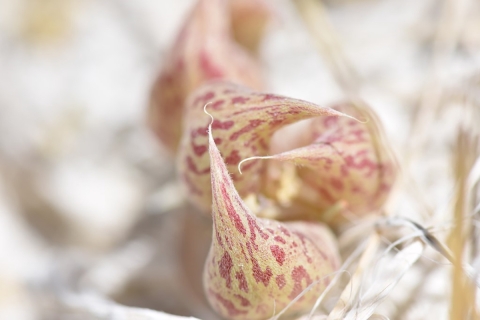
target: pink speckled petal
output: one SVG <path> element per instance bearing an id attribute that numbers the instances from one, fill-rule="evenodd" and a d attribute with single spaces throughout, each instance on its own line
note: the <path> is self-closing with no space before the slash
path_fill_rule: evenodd
<path id="1" fill-rule="evenodd" d="M 210 118 L 202 112 L 204 105 L 208 103 L 208 110 L 215 118 L 212 128 L 219 149 L 223 154 L 237 189 L 242 197 L 259 191 L 262 183 L 261 178 L 264 163 L 260 161 L 253 161 L 242 167 L 243 176 L 237 170 L 237 165 L 243 159 L 256 155 L 263 155 L 268 152 L 271 137 L 276 130 L 288 124 L 307 118 L 322 116 L 329 116 L 336 117 L 344 114 L 332 109 L 325 108 L 303 101 L 270 94 L 259 93 L 238 85 L 221 81 L 215 81 L 205 85 L 196 91 L 187 101 L 183 136 L 178 156 L 178 164 L 181 177 L 189 193 L 189 199 L 200 208 L 206 212 L 210 211 L 211 204 L 210 181 L 209 175 L 210 169 L 210 162 L 207 151 L 208 147 L 207 128 Z"/>
<path id="2" fill-rule="evenodd" d="M 289 308 L 287 314 L 310 308 L 331 280 L 328 276 L 339 268 L 339 257 L 335 240 L 328 228 L 321 224 L 301 222 L 291 223 L 282 223 L 271 220 L 257 218 L 244 203 L 235 188 L 223 159 L 210 132 L 209 139 L 209 153 L 211 161 L 211 181 L 213 201 L 212 209 L 213 227 L 212 244 L 204 269 L 204 286 L 207 297 L 214 310 L 227 319 L 267 319 L 273 314 L 274 306 L 278 312 L 310 285 L 314 284 L 311 290 Z"/>
<path id="3" fill-rule="evenodd" d="M 230 34 L 229 8 L 225 0 L 199 0 L 184 24 L 164 62 L 163 67 L 153 87 L 149 115 L 149 124 L 166 147 L 172 151 L 176 152 L 182 131 L 182 122 L 185 100 L 190 93 L 208 80 L 215 79 L 227 79 L 253 88 L 260 89 L 264 87 L 262 72 L 257 62 L 239 45 L 232 38 Z"/>
<path id="4" fill-rule="evenodd" d="M 372 122 L 364 123 L 343 117 L 324 117 L 310 120 L 307 129 L 299 133 L 298 140 L 303 139 L 303 143 L 307 142 L 306 146 L 282 152 L 268 158 L 295 164 L 299 185 L 297 192 L 291 199 L 291 203 L 300 202 L 318 211 L 317 215 L 321 214 L 336 204 L 342 202 L 346 204 L 345 209 L 355 216 L 360 216 L 377 209 L 385 202 L 396 176 L 394 162 L 386 146 L 378 136 L 380 130 L 370 131 L 377 124 Z M 335 107 L 335 109 L 356 116 L 360 116 L 349 103 Z M 271 148 L 279 150 L 281 146 L 276 145 Z"/>

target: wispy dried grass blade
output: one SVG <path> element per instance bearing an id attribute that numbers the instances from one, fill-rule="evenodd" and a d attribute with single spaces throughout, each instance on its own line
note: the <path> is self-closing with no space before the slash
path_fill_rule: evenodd
<path id="1" fill-rule="evenodd" d="M 357 247 L 353 253 L 349 255 L 349 256 L 344 262 L 340 269 L 330 283 L 318 298 L 309 315 L 309 320 L 313 318 L 317 308 L 319 307 L 325 297 L 330 291 L 337 283 L 341 274 L 344 272 L 348 274 L 351 277 L 347 270 L 354 261 L 358 258 L 365 248 L 367 242 L 363 242 Z"/>
<path id="2" fill-rule="evenodd" d="M 378 265 L 377 271 L 375 274 L 373 282 L 369 283 L 369 289 L 359 298 L 358 307 L 353 309 L 348 312 L 344 319 L 369 319 L 373 314 L 378 305 L 384 300 L 414 263 L 420 258 L 423 252 L 424 246 L 421 242 L 414 242 L 403 249 L 392 259 L 388 259 Z"/>
<path id="3" fill-rule="evenodd" d="M 479 315 L 475 302 L 476 287 L 469 278 L 464 269 L 463 264 L 468 262 L 468 258 L 465 250 L 468 245 L 467 241 L 470 237 L 472 228 L 472 223 L 471 219 L 467 219 L 472 208 L 472 198 L 471 191 L 467 187 L 467 183 L 469 175 L 479 153 L 479 141 L 478 137 L 473 137 L 465 128 L 460 128 L 457 138 L 454 155 L 454 172 L 457 183 L 456 196 L 453 215 L 455 223 L 449 238 L 450 247 L 452 251 L 455 262 L 452 277 L 452 292 L 450 304 L 450 319 L 478 319 Z"/>
<path id="4" fill-rule="evenodd" d="M 370 266 L 374 260 L 374 258 L 380 244 L 380 238 L 378 234 L 374 233 L 370 237 L 366 248 L 362 256 L 355 272 L 340 297 L 328 318 L 329 320 L 338 319 L 342 319 L 352 307 L 356 298 L 360 291 L 363 277 L 365 272 Z"/>
<path id="5" fill-rule="evenodd" d="M 405 218 L 398 217 L 394 217 L 381 221 L 377 222 L 377 227 L 386 226 L 397 226 L 395 227 L 405 226 L 409 227 L 415 230 L 414 234 L 411 234 L 406 237 L 417 237 L 421 239 L 426 245 L 428 245 L 441 254 L 448 260 L 454 264 L 454 259 L 451 252 L 447 246 L 440 241 L 426 228 L 419 224 L 409 219 Z M 393 243 L 390 247 L 395 246 L 402 241 L 399 240 Z"/>

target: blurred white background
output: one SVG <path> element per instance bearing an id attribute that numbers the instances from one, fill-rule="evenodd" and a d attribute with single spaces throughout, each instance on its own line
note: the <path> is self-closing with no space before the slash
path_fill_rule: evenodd
<path id="1" fill-rule="evenodd" d="M 0 0 L 0 319 L 43 319 L 60 313 L 52 300 L 38 299 L 38 292 L 55 292 L 50 286 L 63 271 L 82 270 L 82 289 L 118 298 L 128 282 L 162 250 L 154 236 L 144 241 L 133 230 L 150 215 L 160 215 L 182 206 L 183 196 L 175 181 L 175 171 L 172 159 L 157 142 L 146 126 L 149 91 L 165 55 L 190 7 L 194 4 L 194 0 Z M 327 2 L 328 15 L 339 42 L 360 80 L 360 94 L 377 111 L 384 123 L 389 139 L 400 156 L 409 150 L 409 134 L 413 117 L 426 91 L 468 89 L 471 77 L 477 75 L 480 65 L 480 22 L 478 2 L 461 1 L 452 7 L 452 17 L 445 18 L 454 34 L 436 42 L 442 7 L 434 0 L 377 0 L 339 1 L 331 0 Z M 275 0 L 278 20 L 272 24 L 262 47 L 261 56 L 271 91 L 325 105 L 346 98 L 336 82 L 330 64 L 319 53 L 290 0 Z M 413 165 L 411 173 L 416 177 L 427 202 L 440 210 L 448 205 L 450 159 L 446 156 L 453 126 L 448 124 L 461 112 L 454 108 L 439 117 L 444 120 L 432 135 L 445 138 L 441 143 L 428 145 L 426 157 Z M 141 306 L 164 308 L 168 311 L 169 301 L 157 302 Z M 159 228 L 150 233 L 166 233 L 168 222 L 161 220 Z M 446 55 L 434 60 L 438 49 Z M 437 89 L 428 87 L 433 81 Z M 209 313 L 201 310 L 196 316 Z M 191 311 L 179 308 L 183 314 Z M 169 260 L 168 255 L 158 261 Z"/>

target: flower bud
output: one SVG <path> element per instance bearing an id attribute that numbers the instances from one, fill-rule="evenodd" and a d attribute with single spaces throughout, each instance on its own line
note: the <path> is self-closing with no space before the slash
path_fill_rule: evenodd
<path id="1" fill-rule="evenodd" d="M 171 151 L 176 152 L 182 131 L 182 123 L 185 100 L 190 93 L 205 82 L 212 79 L 225 79 L 254 88 L 263 88 L 263 78 L 260 68 L 255 60 L 239 45 L 232 38 L 230 32 L 229 7 L 225 0 L 199 0 L 183 26 L 173 46 L 164 60 L 163 67 L 152 89 L 149 117 L 149 124 L 163 144 Z"/>
<path id="2" fill-rule="evenodd" d="M 347 117 L 318 117 L 310 120 L 301 128 L 295 132 L 279 132 L 271 144 L 271 151 L 276 154 L 268 158 L 281 161 L 280 170 L 278 166 L 271 166 L 267 177 L 269 181 L 266 193 L 273 194 L 279 191 L 274 189 L 272 180 L 276 180 L 278 186 L 282 171 L 288 169 L 290 164 L 295 164 L 295 183 L 298 187 L 295 192 L 290 194 L 290 199 L 279 199 L 286 207 L 283 211 L 290 217 L 307 213 L 311 216 L 318 217 L 332 225 L 337 225 L 345 221 L 345 217 L 338 213 L 350 214 L 350 218 L 357 218 L 380 208 L 385 201 L 394 182 L 396 174 L 394 161 L 387 146 L 382 139 L 382 133 L 378 123 L 373 118 L 367 119 L 368 123 L 364 123 Z M 360 118 L 365 117 L 353 105 L 347 104 L 335 106 L 335 110 Z M 290 142 L 288 145 L 283 145 L 287 135 Z M 374 117 L 373 113 L 369 110 L 369 116 Z M 332 216 L 328 214 L 337 213 Z"/>
<path id="3" fill-rule="evenodd" d="M 329 276 L 339 268 L 339 256 L 334 238 L 328 228 L 321 224 L 304 222 L 284 223 L 256 217 L 245 204 L 236 190 L 230 177 L 223 159 L 215 144 L 210 129 L 209 138 L 209 153 L 211 161 L 211 181 L 213 201 L 212 211 L 213 225 L 212 243 L 204 270 L 204 286 L 207 297 L 213 309 L 226 319 L 267 319 L 284 308 L 310 285 L 311 289 L 289 307 L 287 314 L 303 311 L 312 307 L 318 297 L 331 280 Z"/>

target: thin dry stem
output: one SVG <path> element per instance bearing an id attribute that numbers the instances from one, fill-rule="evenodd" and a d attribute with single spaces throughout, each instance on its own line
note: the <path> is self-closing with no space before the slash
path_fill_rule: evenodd
<path id="1" fill-rule="evenodd" d="M 466 251 L 467 241 L 470 237 L 471 227 L 471 219 L 465 219 L 471 208 L 471 199 L 470 190 L 467 189 L 467 182 L 468 176 L 478 156 L 478 139 L 472 136 L 462 128 L 459 132 L 456 145 L 454 159 L 454 168 L 457 181 L 456 201 L 454 207 L 454 214 L 455 224 L 449 239 L 450 245 L 455 262 L 452 277 L 452 290 L 450 315 L 450 319 L 477 319 L 479 314 L 475 304 L 475 300 L 476 284 L 471 282 L 464 270 L 463 264 L 466 259 L 465 255 Z"/>
<path id="2" fill-rule="evenodd" d="M 374 260 L 375 256 L 380 244 L 381 240 L 378 234 L 374 232 L 370 237 L 366 248 L 361 258 L 358 266 L 350 281 L 342 293 L 334 308 L 327 319 L 342 319 L 343 317 L 349 310 L 352 307 L 356 297 L 360 291 L 363 277 L 365 272 Z"/>

